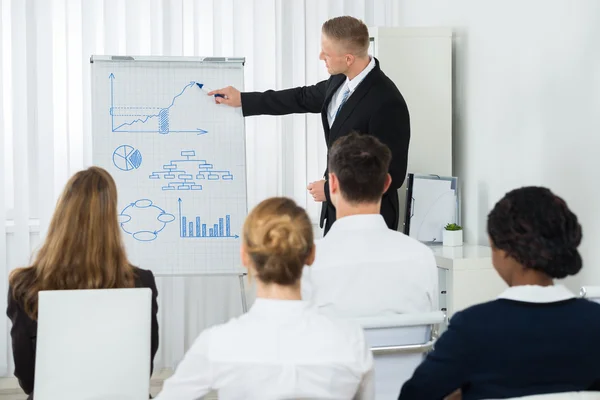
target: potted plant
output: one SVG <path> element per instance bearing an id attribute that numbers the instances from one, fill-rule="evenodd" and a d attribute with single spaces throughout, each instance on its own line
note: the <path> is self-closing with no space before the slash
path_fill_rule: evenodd
<path id="1" fill-rule="evenodd" d="M 443 234 L 443 245 L 446 246 L 453 247 L 462 246 L 463 242 L 463 234 L 462 227 L 454 223 L 449 223 L 444 227 Z"/>

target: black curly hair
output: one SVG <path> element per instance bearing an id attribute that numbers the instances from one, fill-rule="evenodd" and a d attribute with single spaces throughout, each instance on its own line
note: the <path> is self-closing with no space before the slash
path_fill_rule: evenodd
<path id="1" fill-rule="evenodd" d="M 494 247 L 503 250 L 509 255 L 525 267 L 540 271 L 553 278 L 558 279 L 577 274 L 582 267 L 582 259 L 577 249 L 582 239 L 582 229 L 575 214 L 569 210 L 564 200 L 552 193 L 549 189 L 541 187 L 523 187 L 509 192 L 495 206 L 488 216 L 488 233 Z"/>

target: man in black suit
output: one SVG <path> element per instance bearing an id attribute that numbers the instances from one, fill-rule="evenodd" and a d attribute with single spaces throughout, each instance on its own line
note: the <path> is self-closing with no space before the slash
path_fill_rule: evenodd
<path id="1" fill-rule="evenodd" d="M 243 116 L 266 115 L 280 115 L 296 113 L 321 113 L 326 142 L 329 149 L 336 139 L 354 131 L 375 136 L 392 150 L 392 159 L 389 172 L 392 178 L 392 184 L 382 199 L 381 212 L 389 228 L 396 230 L 398 226 L 399 212 L 397 190 L 402 184 L 406 176 L 410 131 L 409 112 L 403 97 L 393 82 L 381 71 L 378 61 L 368 55 L 369 41 L 368 29 L 363 22 L 353 17 L 345 16 L 331 19 L 323 23 L 320 59 L 324 61 L 331 77 L 315 85 L 277 91 L 239 93 L 237 89 L 230 87 L 213 91 L 209 95 L 221 94 L 225 97 L 215 97 L 218 103 L 242 108 Z M 320 224 L 326 234 L 336 219 L 336 211 L 330 199 L 327 178 L 329 172 L 325 171 L 325 179 L 309 184 L 308 189 L 316 202 L 323 202 Z"/>

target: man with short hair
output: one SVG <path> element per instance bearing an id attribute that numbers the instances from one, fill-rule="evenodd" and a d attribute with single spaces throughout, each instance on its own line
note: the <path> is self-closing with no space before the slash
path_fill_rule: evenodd
<path id="1" fill-rule="evenodd" d="M 324 61 L 331 77 L 315 85 L 277 91 L 242 93 L 232 87 L 211 91 L 209 95 L 219 94 L 226 97 L 215 97 L 218 103 L 241 107 L 244 116 L 265 115 L 280 115 L 296 113 L 321 113 L 327 148 L 338 138 L 355 131 L 375 136 L 391 149 L 392 155 L 389 171 L 392 181 L 382 199 L 381 212 L 388 227 L 394 230 L 398 229 L 399 209 L 397 189 L 401 187 L 406 175 L 410 132 L 409 112 L 404 99 L 393 82 L 382 72 L 376 59 L 368 55 L 369 43 L 368 27 L 361 21 L 348 15 L 327 20 L 323 25 L 322 31 L 320 59 Z M 323 180 L 308 184 L 308 189 L 316 202 L 323 202 L 320 223 L 326 235 L 336 219 L 336 210 L 329 197 L 329 184 L 326 170 Z"/>
<path id="2" fill-rule="evenodd" d="M 391 151 L 374 136 L 352 133 L 337 140 L 329 151 L 329 182 L 330 198 L 337 211 L 337 220 L 327 236 L 317 242 L 315 263 L 310 267 L 305 267 L 302 283 L 302 296 L 324 312 L 345 317 L 375 316 L 390 313 L 423 313 L 437 310 L 437 268 L 433 252 L 422 243 L 399 232 L 388 229 L 383 218 L 379 213 L 382 196 L 388 189 L 392 180 L 388 171 L 391 155 Z"/>

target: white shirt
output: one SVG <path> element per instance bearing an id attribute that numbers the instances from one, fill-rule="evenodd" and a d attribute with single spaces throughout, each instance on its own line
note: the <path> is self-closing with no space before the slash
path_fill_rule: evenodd
<path id="1" fill-rule="evenodd" d="M 212 390 L 218 390 L 219 399 L 258 399 L 262 400 L 307 398 L 314 399 L 372 399 L 374 390 L 372 375 L 373 359 L 361 328 L 344 321 L 337 321 L 320 314 L 305 301 L 271 300 L 258 298 L 248 313 L 202 332 L 179 365 L 174 375 L 164 383 L 164 387 L 156 400 L 197 400 Z"/>
<path id="2" fill-rule="evenodd" d="M 332 126 L 336 116 L 336 114 L 344 96 L 343 96 L 345 91 L 348 90 L 350 91 L 348 98 L 352 95 L 356 88 L 364 79 L 376 66 L 375 58 L 371 57 L 369 63 L 366 68 L 362 71 L 355 77 L 351 80 L 347 78 L 345 82 L 341 85 L 334 94 L 329 104 L 328 109 L 328 118 L 329 126 Z"/>
<path id="3" fill-rule="evenodd" d="M 304 269 L 302 284 L 302 295 L 304 300 L 308 300 L 325 313 L 343 317 L 358 317 L 371 316 L 389 313 L 420 313 L 438 310 L 437 297 L 438 272 L 434 256 L 431 250 L 422 243 L 399 232 L 388 229 L 383 217 L 378 214 L 349 216 L 338 219 L 324 238 L 316 242 L 316 257 L 313 265 Z"/>
<path id="4" fill-rule="evenodd" d="M 575 298 L 574 294 L 562 285 L 543 286 L 533 285 L 522 285 L 508 288 L 497 298 L 532 303 L 550 303 L 568 300 Z"/>

